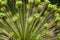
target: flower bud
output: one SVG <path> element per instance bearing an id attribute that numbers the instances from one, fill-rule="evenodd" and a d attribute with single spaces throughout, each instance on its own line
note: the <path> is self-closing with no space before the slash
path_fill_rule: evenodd
<path id="1" fill-rule="evenodd" d="M 2 1 L 1 4 L 3 6 L 7 6 L 7 1 Z"/>
<path id="2" fill-rule="evenodd" d="M 60 22 L 57 22 L 57 27 L 59 27 L 60 29 Z"/>
<path id="3" fill-rule="evenodd" d="M 21 6 L 22 5 L 22 1 L 17 1 L 16 4 L 17 6 Z"/>
<path id="4" fill-rule="evenodd" d="M 35 4 L 37 4 L 41 2 L 41 0 L 34 0 L 35 2 Z"/>
<path id="5" fill-rule="evenodd" d="M 0 27 L 0 33 L 2 33 L 2 29 Z"/>
<path id="6" fill-rule="evenodd" d="M 36 40 L 42 40 L 42 36 L 40 35 L 39 34 L 36 38 Z"/>
<path id="7" fill-rule="evenodd" d="M 49 28 L 49 27 L 48 23 L 45 23 L 44 26 L 45 29 Z"/>
<path id="8" fill-rule="evenodd" d="M 0 18 L 0 22 L 3 22 L 2 18 L 1 20 Z"/>
<path id="9" fill-rule="evenodd" d="M 57 39 L 60 40 L 60 34 L 57 34 Z"/>
<path id="10" fill-rule="evenodd" d="M 4 13 L 0 13 L 0 18 L 4 18 L 2 17 L 6 16 Z"/>
<path id="11" fill-rule="evenodd" d="M 60 17 L 59 13 L 56 13 L 55 15 L 56 21 L 60 21 Z"/>
<path id="12" fill-rule="evenodd" d="M 10 32 L 9 35 L 11 37 L 15 36 L 14 35 L 14 32 Z"/>
<path id="13" fill-rule="evenodd" d="M 60 13 L 60 8 L 58 8 L 57 11 L 58 12 Z"/>
<path id="14" fill-rule="evenodd" d="M 55 17 L 59 17 L 59 13 L 57 13 L 56 12 Z"/>
<path id="15" fill-rule="evenodd" d="M 1 7 L 1 11 L 4 12 L 6 8 L 5 7 Z"/>
<path id="16" fill-rule="evenodd" d="M 28 3 L 27 8 L 28 11 L 30 7 Z"/>
<path id="17" fill-rule="evenodd" d="M 19 18 L 17 16 L 13 16 L 12 21 L 14 22 Z"/>
<path id="18" fill-rule="evenodd" d="M 46 30 L 45 35 L 49 35 L 49 31 L 47 31 Z"/>
<path id="19" fill-rule="evenodd" d="M 33 19 L 33 17 L 29 17 L 28 19 L 28 23 L 32 23 Z"/>
<path id="20" fill-rule="evenodd" d="M 45 11 L 44 14 L 45 15 L 49 14 L 49 12 L 47 11 Z"/>
<path id="21" fill-rule="evenodd" d="M 56 21 L 60 21 L 60 17 L 56 17 Z"/>
<path id="22" fill-rule="evenodd" d="M 3 0 L 0 0 L 0 5 L 2 1 Z"/>
<path id="23" fill-rule="evenodd" d="M 48 8 L 52 10 L 57 10 L 57 6 L 55 5 L 50 4 L 49 3 Z"/>
<path id="24" fill-rule="evenodd" d="M 29 1 L 27 2 L 32 4 L 34 1 L 35 0 L 27 0 Z"/>
<path id="25" fill-rule="evenodd" d="M 40 4 L 39 3 L 38 8 L 42 10 L 43 8 L 44 7 Z"/>
<path id="26" fill-rule="evenodd" d="M 45 35 L 47 36 L 51 36 L 50 37 L 54 36 L 54 35 L 53 31 L 51 31 L 47 30 L 46 32 L 45 30 Z"/>
<path id="27" fill-rule="evenodd" d="M 9 24 L 10 22 L 10 21 L 8 17 L 7 19 L 5 19 Z"/>
<path id="28" fill-rule="evenodd" d="M 45 4 L 49 4 L 51 2 L 48 0 L 44 0 Z"/>
<path id="29" fill-rule="evenodd" d="M 38 19 L 40 16 L 41 15 L 37 13 L 35 14 L 34 15 L 35 19 Z"/>

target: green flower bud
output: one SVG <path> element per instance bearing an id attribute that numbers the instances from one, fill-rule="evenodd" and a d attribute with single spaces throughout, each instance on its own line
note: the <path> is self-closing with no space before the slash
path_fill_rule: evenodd
<path id="1" fill-rule="evenodd" d="M 57 11 L 58 12 L 60 13 L 60 8 L 58 8 Z"/>
<path id="2" fill-rule="evenodd" d="M 58 40 L 60 40 L 60 34 L 57 34 L 57 36 Z"/>
<path id="3" fill-rule="evenodd" d="M 49 31 L 47 31 L 46 30 L 45 35 L 49 35 Z"/>
<path id="4" fill-rule="evenodd" d="M 40 35 L 39 34 L 36 38 L 36 40 L 42 40 L 42 36 Z"/>
<path id="5" fill-rule="evenodd" d="M 0 0 L 1 3 L 2 0 Z"/>
<path id="6" fill-rule="evenodd" d="M 0 5 L 2 1 L 3 0 L 0 0 Z"/>
<path id="7" fill-rule="evenodd" d="M 54 35 L 53 31 L 51 31 L 47 30 L 46 32 L 45 30 L 45 35 L 47 36 L 51 36 L 50 37 Z"/>
<path id="8" fill-rule="evenodd" d="M 27 10 L 29 10 L 30 6 L 28 4 L 27 6 Z"/>
<path id="9" fill-rule="evenodd" d="M 4 13 L 0 13 L 0 18 L 4 18 L 2 17 L 6 16 Z"/>
<path id="10" fill-rule="evenodd" d="M 45 15 L 49 14 L 49 12 L 47 11 L 45 11 L 44 14 Z"/>
<path id="11" fill-rule="evenodd" d="M 1 4 L 3 6 L 7 6 L 7 1 L 2 1 Z"/>
<path id="12" fill-rule="evenodd" d="M 0 27 L 0 33 L 2 33 L 2 29 Z"/>
<path id="13" fill-rule="evenodd" d="M 41 2 L 41 0 L 34 0 L 35 2 L 35 4 L 37 4 Z"/>
<path id="14" fill-rule="evenodd" d="M 39 3 L 38 8 L 42 10 L 43 8 L 44 7 L 40 4 Z"/>
<path id="15" fill-rule="evenodd" d="M 44 26 L 45 29 L 49 28 L 49 27 L 48 23 L 45 23 Z"/>
<path id="16" fill-rule="evenodd" d="M 57 13 L 56 12 L 55 17 L 59 17 L 59 13 Z"/>
<path id="17" fill-rule="evenodd" d="M 4 20 L 0 19 L 0 23 L 1 22 Z"/>
<path id="18" fill-rule="evenodd" d="M 35 14 L 34 15 L 35 19 L 38 19 L 40 16 L 41 15 L 37 13 Z"/>
<path id="19" fill-rule="evenodd" d="M 44 19 L 42 18 L 44 17 L 40 17 L 40 20 Z"/>
<path id="20" fill-rule="evenodd" d="M 60 29 L 60 22 L 57 22 L 57 27 L 59 27 Z"/>
<path id="21" fill-rule="evenodd" d="M 56 21 L 60 21 L 60 17 L 56 17 Z"/>
<path id="22" fill-rule="evenodd" d="M 5 11 L 2 7 L 1 10 L 3 13 Z"/>
<path id="23" fill-rule="evenodd" d="M 48 0 L 44 0 L 45 4 L 49 4 L 51 2 Z"/>
<path id="24" fill-rule="evenodd" d="M 11 37 L 13 37 L 15 33 L 14 32 L 10 32 L 9 35 Z"/>
<path id="25" fill-rule="evenodd" d="M 52 5 L 50 4 L 49 3 L 48 8 L 51 8 Z"/>
<path id="26" fill-rule="evenodd" d="M 28 3 L 33 3 L 35 1 L 33 0 L 28 0 Z"/>
<path id="27" fill-rule="evenodd" d="M 57 6 L 55 5 L 50 4 L 49 3 L 48 8 L 52 10 L 57 10 Z"/>
<path id="28" fill-rule="evenodd" d="M 13 22 L 15 22 L 18 18 L 19 17 L 15 16 L 12 18 Z"/>
<path id="29" fill-rule="evenodd" d="M 11 23 L 11 19 L 10 21 L 8 17 L 7 19 L 4 19 L 9 23 Z"/>
<path id="30" fill-rule="evenodd" d="M 21 6 L 23 4 L 22 1 L 17 1 L 16 4 L 17 6 Z"/>
<path id="31" fill-rule="evenodd" d="M 29 17 L 28 19 L 28 23 L 32 23 L 33 19 L 33 17 Z"/>
<path id="32" fill-rule="evenodd" d="M 56 20 L 56 21 L 60 21 L 60 17 L 59 13 L 57 13 L 55 14 Z"/>
<path id="33" fill-rule="evenodd" d="M 1 11 L 4 12 L 5 11 L 5 7 L 1 7 Z"/>

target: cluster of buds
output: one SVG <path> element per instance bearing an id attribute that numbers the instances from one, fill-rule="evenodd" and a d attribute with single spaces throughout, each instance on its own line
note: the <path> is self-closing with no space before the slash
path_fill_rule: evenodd
<path id="1" fill-rule="evenodd" d="M 56 21 L 60 21 L 60 14 L 58 13 L 55 14 L 56 20 Z"/>
<path id="2" fill-rule="evenodd" d="M 12 29 L 14 29 L 14 30 L 17 29 L 17 32 L 19 30 L 18 34 L 15 35 L 18 35 L 18 38 L 21 37 L 21 38 L 24 38 L 24 40 L 26 40 L 27 38 L 26 37 L 28 37 L 28 39 L 31 39 L 34 40 L 33 37 L 35 36 L 36 40 L 42 40 L 42 39 L 45 40 L 44 38 L 45 36 L 49 36 L 50 37 L 52 35 L 52 36 L 55 36 L 55 35 L 53 35 L 54 34 L 54 29 L 55 29 L 55 27 L 51 29 L 52 26 L 57 25 L 57 24 L 55 24 L 57 20 L 57 22 L 60 22 L 60 14 L 59 13 L 60 13 L 60 8 L 57 7 L 57 5 L 54 5 L 50 3 L 50 1 L 49 0 L 45 0 L 43 2 L 41 0 L 28 0 L 28 2 L 25 5 L 22 0 L 15 0 L 16 1 L 14 5 L 14 2 L 13 3 L 11 2 L 12 4 L 11 5 L 13 5 L 13 7 L 12 6 L 9 7 L 9 5 L 7 4 L 8 1 L 7 0 L 0 0 L 0 6 L 2 7 L 0 8 L 0 20 L 3 25 L 6 21 L 7 23 L 5 24 L 5 26 L 9 26 L 10 27 L 11 25 L 14 25 L 12 26 Z M 9 32 L 9 37 L 13 37 L 14 36 L 14 32 Z M 57 36 L 56 36 L 60 40 L 60 34 L 57 34 Z M 15 13 L 15 8 L 16 10 L 19 10 Z M 14 11 L 14 14 L 12 14 L 12 10 Z M 14 8 L 10 10 L 9 8 L 11 7 L 11 8 Z M 27 29 L 29 31 L 29 33 L 26 30 Z M 16 26 L 16 28 L 14 29 L 15 26 Z M 58 24 L 58 27 L 60 24 Z M 1 30 L 0 30 L 0 33 L 1 33 Z M 27 27 L 26 29 L 25 27 Z M 19 33 L 21 33 L 20 35 Z M 6 17 L 6 18 L 3 18 Z M 31 35 L 31 36 L 28 36 Z M 3 20 L 3 19 L 5 19 Z M 4 20 L 6 20 L 4 21 Z M 21 22 L 19 23 L 19 22 Z M 8 24 L 10 24 L 8 25 Z M 17 27 L 17 26 L 19 26 Z M 22 31 L 20 32 L 20 31 Z M 30 34 L 28 35 L 28 34 Z M 38 35 L 38 34 L 40 34 Z M 52 34 L 50 35 L 50 34 Z M 25 36 L 23 37 L 23 36 Z M 20 40 L 18 39 L 18 40 Z M 3 20 L 3 21 L 2 20 Z M 18 22 L 17 22 L 18 21 Z M 26 23 L 25 23 L 26 22 Z M 25 25 L 26 24 L 26 25 Z M 10 25 L 10 26 L 9 26 Z M 25 26 L 25 27 L 24 27 Z M 28 26 L 28 27 L 27 26 Z M 31 27 L 30 26 L 31 26 Z M 19 27 L 19 28 L 18 27 Z M 24 27 L 24 28 L 23 27 Z M 17 28 L 18 28 L 18 29 Z M 28 29 L 27 28 L 28 28 Z M 16 31 L 15 31 L 16 32 Z M 27 32 L 27 33 L 26 33 Z M 19 35 L 18 35 L 19 34 Z M 25 34 L 26 34 L 26 35 Z M 48 39 L 47 40 L 48 40 Z"/>

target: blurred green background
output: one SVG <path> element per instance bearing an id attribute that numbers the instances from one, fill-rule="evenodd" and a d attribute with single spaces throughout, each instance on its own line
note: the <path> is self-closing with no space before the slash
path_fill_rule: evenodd
<path id="1" fill-rule="evenodd" d="M 56 4 L 56 5 L 60 6 L 60 0 L 50 0 L 52 4 Z"/>
<path id="2" fill-rule="evenodd" d="M 55 5 L 60 6 L 60 0 L 48 0 L 51 1 L 52 4 L 57 4 Z M 42 1 L 43 1 L 44 0 L 42 0 Z"/>

